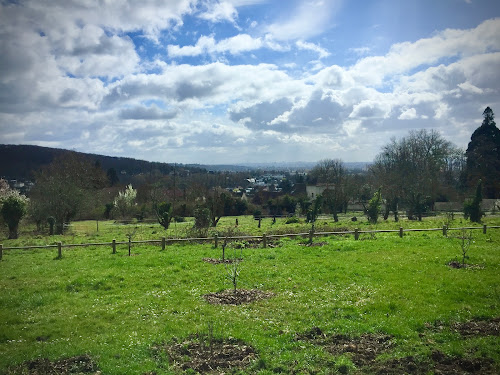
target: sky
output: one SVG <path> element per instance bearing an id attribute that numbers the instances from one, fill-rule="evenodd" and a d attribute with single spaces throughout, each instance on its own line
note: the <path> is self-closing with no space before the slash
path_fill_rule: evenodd
<path id="1" fill-rule="evenodd" d="M 93 153 L 172 163 L 231 164 L 309 161 L 339 158 L 346 162 L 370 162 L 393 137 L 399 139 L 418 129 L 433 129 L 460 148 L 465 149 L 472 133 L 481 123 L 483 110 L 488 106 L 500 113 L 500 1 L 488 0 L 80 0 L 0 0 L 0 143 L 40 145 Z"/>

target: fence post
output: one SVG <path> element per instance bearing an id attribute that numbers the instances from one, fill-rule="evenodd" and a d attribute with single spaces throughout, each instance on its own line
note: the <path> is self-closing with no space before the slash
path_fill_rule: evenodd
<path id="1" fill-rule="evenodd" d="M 359 228 L 355 228 L 355 232 L 354 234 L 355 240 L 358 240 L 359 238 Z"/>
<path id="2" fill-rule="evenodd" d="M 314 228 L 311 228 L 309 232 L 309 244 L 312 244 L 313 240 L 314 232 Z"/>
<path id="3" fill-rule="evenodd" d="M 164 237 L 162 237 L 161 248 L 162 251 L 165 250 L 166 246 L 166 238 Z"/>
<path id="4" fill-rule="evenodd" d="M 403 238 L 403 227 L 400 227 L 399 230 L 399 234 L 400 238 Z"/>
<path id="5" fill-rule="evenodd" d="M 218 236 L 217 232 L 214 236 L 214 247 L 217 248 L 218 248 Z"/>
<path id="6" fill-rule="evenodd" d="M 114 238 L 112 241 L 112 254 L 116 254 L 116 241 Z"/>
<path id="7" fill-rule="evenodd" d="M 444 224 L 442 230 L 443 236 L 447 236 L 447 226 L 445 225 Z"/>
<path id="8" fill-rule="evenodd" d="M 3 244 L 0 244 L 0 261 L 2 260 L 3 256 Z"/>
<path id="9" fill-rule="evenodd" d="M 265 233 L 263 235 L 263 247 L 266 248 L 267 246 L 267 237 Z"/>
<path id="10" fill-rule="evenodd" d="M 486 234 L 487 232 L 487 226 L 485 223 L 483 226 L 483 234 Z"/>
<path id="11" fill-rule="evenodd" d="M 57 244 L 58 250 L 58 257 L 56 258 L 61 259 L 62 257 L 62 242 L 58 242 Z"/>

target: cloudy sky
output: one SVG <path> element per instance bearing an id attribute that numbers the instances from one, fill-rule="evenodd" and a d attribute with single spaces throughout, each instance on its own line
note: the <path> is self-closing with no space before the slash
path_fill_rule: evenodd
<path id="1" fill-rule="evenodd" d="M 435 129 L 459 147 L 466 148 L 472 132 L 481 123 L 483 110 L 487 105 L 500 114 L 500 1 L 485 0 L 112 0 L 0 0 L 0 144 L 30 144 L 71 149 L 79 151 L 165 162 L 231 164 L 250 162 L 315 161 L 326 158 L 340 158 L 346 161 L 370 161 L 390 138 L 404 136 L 412 129 Z"/>

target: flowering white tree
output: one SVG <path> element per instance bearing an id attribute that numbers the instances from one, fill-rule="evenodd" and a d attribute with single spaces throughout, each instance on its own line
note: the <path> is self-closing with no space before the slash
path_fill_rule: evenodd
<path id="1" fill-rule="evenodd" d="M 119 192 L 117 197 L 115 197 L 114 202 L 114 207 L 119 213 L 122 218 L 124 218 L 131 215 L 133 211 L 133 207 L 135 206 L 135 201 L 137 194 L 137 190 L 134 189 L 130 183 L 123 192 Z"/>

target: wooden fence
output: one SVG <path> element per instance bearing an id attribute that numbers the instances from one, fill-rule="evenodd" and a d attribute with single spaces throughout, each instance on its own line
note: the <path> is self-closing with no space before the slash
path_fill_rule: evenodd
<path id="1" fill-rule="evenodd" d="M 405 229 L 401 226 L 399 229 L 375 230 L 361 230 L 357 228 L 352 231 L 324 232 L 317 232 L 313 229 L 306 233 L 276 234 L 264 234 L 261 236 L 232 236 L 222 237 L 225 241 L 234 240 L 252 240 L 261 242 L 263 248 L 267 247 L 269 240 L 274 238 L 295 237 L 308 237 L 311 244 L 314 236 L 327 236 L 353 234 L 356 241 L 361 234 L 390 233 L 398 233 L 401 239 L 405 232 L 441 231 L 444 237 L 449 231 L 466 230 L 482 230 L 483 234 L 487 234 L 487 229 L 495 229 L 500 228 L 500 226 L 487 226 L 486 224 L 481 227 L 468 227 L 448 228 L 446 225 L 441 228 L 431 228 Z M 161 245 L 161 249 L 165 250 L 167 244 L 193 242 L 212 242 L 217 249 L 220 237 L 217 234 L 213 237 L 185 238 L 168 238 L 164 237 L 156 240 L 149 240 L 133 241 L 130 239 L 127 241 L 117 241 L 113 238 L 112 242 L 93 243 L 71 244 L 64 244 L 60 242 L 50 245 L 38 245 L 14 247 L 4 247 L 0 243 L 0 260 L 2 260 L 4 250 L 23 250 L 36 249 L 57 248 L 58 253 L 57 258 L 62 258 L 62 248 L 75 247 L 102 246 L 110 246 L 113 254 L 116 254 L 116 245 L 128 245 L 128 251 L 130 256 L 132 244 L 150 244 Z"/>

